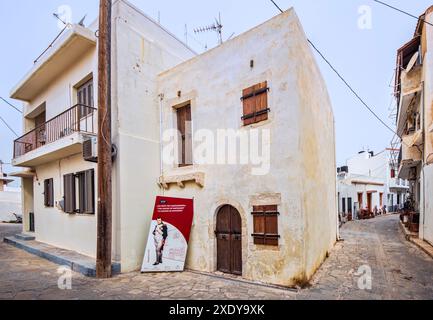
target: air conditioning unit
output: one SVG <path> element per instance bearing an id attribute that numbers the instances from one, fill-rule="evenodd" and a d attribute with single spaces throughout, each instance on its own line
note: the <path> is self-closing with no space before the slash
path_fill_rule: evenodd
<path id="1" fill-rule="evenodd" d="M 97 147 L 97 139 L 95 136 L 84 141 L 83 146 L 83 157 L 85 161 L 97 163 L 98 162 L 98 158 L 97 153 L 98 152 Z"/>

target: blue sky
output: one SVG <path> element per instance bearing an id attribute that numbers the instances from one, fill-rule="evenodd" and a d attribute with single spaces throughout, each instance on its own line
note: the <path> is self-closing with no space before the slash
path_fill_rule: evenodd
<path id="1" fill-rule="evenodd" d="M 294 6 L 308 36 L 361 95 L 388 124 L 394 125 L 389 116 L 392 89 L 389 85 L 395 68 L 396 50 L 413 36 L 416 20 L 389 9 L 369 0 L 278 0 L 277 3 L 284 9 Z M 87 13 L 87 24 L 96 18 L 99 0 L 0 0 L 0 9 L 0 96 L 7 98 L 11 89 L 31 67 L 34 60 L 54 38 L 59 31 L 56 20 L 51 16 L 61 5 L 69 5 L 72 9 L 72 21 L 77 22 Z M 215 17 L 221 12 L 224 26 L 224 38 L 228 38 L 233 32 L 237 35 L 269 19 L 279 13 L 269 0 L 213 0 L 154 1 L 144 0 L 130 0 L 137 6 L 150 16 L 156 19 L 160 16 L 162 25 L 175 34 L 181 39 L 185 39 L 185 23 L 190 33 L 188 44 L 198 52 L 203 52 L 205 43 L 210 48 L 216 45 L 216 37 L 213 33 L 196 35 L 192 30 L 196 27 L 205 26 L 213 23 Z M 388 146 L 393 135 L 366 111 L 322 60 L 318 57 L 318 61 L 327 84 L 333 105 L 336 123 L 338 165 L 343 164 L 347 158 L 366 147 L 379 152 Z M 12 158 L 12 143 L 15 136 L 0 122 L 0 159 L 7 163 Z M 391 4 L 418 16 L 426 10 L 433 2 L 426 0 L 409 1 L 399 0 L 385 0 Z M 22 126 L 21 115 L 0 101 L 0 115 L 7 120 L 16 131 L 21 132 Z M 370 6 L 372 15 L 372 29 L 362 29 L 358 28 L 359 6 Z M 10 101 L 19 106 L 20 102 Z M 6 170 L 11 171 L 11 167 L 6 166 Z"/>

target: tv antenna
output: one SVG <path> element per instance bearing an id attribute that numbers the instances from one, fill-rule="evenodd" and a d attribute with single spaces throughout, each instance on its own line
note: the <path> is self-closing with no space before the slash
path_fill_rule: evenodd
<path id="1" fill-rule="evenodd" d="M 221 17 L 221 13 L 219 13 L 219 18 L 214 20 L 216 21 L 214 24 L 203 27 L 197 28 L 194 31 L 196 34 L 205 32 L 212 31 L 216 32 L 218 37 L 218 41 L 220 45 L 223 43 L 222 35 L 222 31 L 223 27 Z"/>
<path id="2" fill-rule="evenodd" d="M 55 13 L 53 13 L 53 16 L 62 23 L 66 26 L 69 24 L 61 18 L 60 18 L 59 14 Z"/>

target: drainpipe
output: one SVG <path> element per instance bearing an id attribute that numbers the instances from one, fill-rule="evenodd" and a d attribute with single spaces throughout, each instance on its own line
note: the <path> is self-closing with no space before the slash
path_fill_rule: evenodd
<path id="1" fill-rule="evenodd" d="M 422 155 L 423 159 L 422 168 L 422 197 L 423 207 L 422 205 L 423 211 L 423 215 L 422 238 L 424 238 L 425 226 L 425 211 L 426 207 L 425 200 L 425 171 L 426 159 L 424 158 L 425 154 L 426 133 L 425 128 L 425 81 L 423 81 L 422 84 L 422 117 L 423 127 L 422 131 L 423 143 L 423 151 Z"/>
<path id="2" fill-rule="evenodd" d="M 160 107 L 160 134 L 160 177 L 163 177 L 164 173 L 163 166 L 163 107 L 164 93 L 163 95 L 162 93 L 158 95 L 160 102 L 159 109 Z M 162 194 L 163 196 L 165 191 L 163 186 L 159 186 L 162 190 Z"/>

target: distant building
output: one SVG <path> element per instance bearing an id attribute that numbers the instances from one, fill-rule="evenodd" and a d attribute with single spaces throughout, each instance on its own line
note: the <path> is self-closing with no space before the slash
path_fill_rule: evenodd
<path id="1" fill-rule="evenodd" d="M 411 207 L 419 216 L 419 237 L 433 245 L 433 110 L 433 30 L 427 23 L 433 23 L 433 5 L 420 16 L 413 38 L 398 50 L 397 57 L 395 94 L 398 109 L 397 116 L 397 132 L 402 142 L 400 157 L 399 177 L 410 181 Z"/>
<path id="2" fill-rule="evenodd" d="M 347 160 L 347 165 L 339 168 L 337 173 L 339 210 L 340 214 L 351 214 L 354 219 L 359 218 L 359 209 L 365 209 L 373 213 L 375 209 L 390 212 L 395 212 L 403 207 L 409 188 L 408 181 L 403 180 L 396 177 L 396 171 L 392 164 L 391 154 L 389 150 L 386 150 L 381 153 L 376 155 L 372 152 L 368 152 L 364 151 Z"/>
<path id="3" fill-rule="evenodd" d="M 2 162 L 0 160 L 0 222 L 8 222 L 17 220 L 15 215 L 22 216 L 21 201 L 21 189 L 9 187 L 7 186 L 15 180 L 9 178 L 6 173 L 3 172 Z"/>

